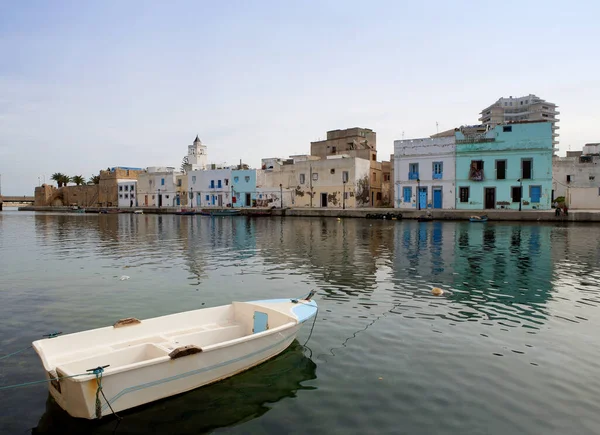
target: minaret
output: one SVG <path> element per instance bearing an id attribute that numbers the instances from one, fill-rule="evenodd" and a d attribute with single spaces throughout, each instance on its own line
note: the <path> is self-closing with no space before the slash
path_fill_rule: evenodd
<path id="1" fill-rule="evenodd" d="M 192 170 L 204 170 L 207 166 L 207 146 L 203 145 L 201 141 L 197 135 L 192 145 L 188 145 L 188 163 L 191 167 Z"/>

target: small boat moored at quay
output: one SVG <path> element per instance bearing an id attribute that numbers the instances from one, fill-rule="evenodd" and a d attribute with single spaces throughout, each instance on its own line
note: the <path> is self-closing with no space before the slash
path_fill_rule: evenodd
<path id="1" fill-rule="evenodd" d="M 204 215 L 215 216 L 236 216 L 241 214 L 241 210 L 237 209 L 202 209 L 200 213 L 200 214 Z"/>
<path id="2" fill-rule="evenodd" d="M 487 215 L 484 215 L 480 216 L 472 216 L 469 218 L 470 222 L 487 222 L 488 220 L 488 219 Z"/>
<path id="3" fill-rule="evenodd" d="M 57 404 L 73 417 L 94 419 L 188 391 L 227 378 L 257 365 L 279 354 L 293 342 L 303 323 L 316 316 L 318 308 L 312 291 L 303 299 L 277 299 L 246 302 L 233 302 L 227 305 L 184 312 L 140 321 L 134 318 L 123 319 L 110 326 L 36 341 L 31 344 L 39 356 L 46 372 L 49 391 Z"/>

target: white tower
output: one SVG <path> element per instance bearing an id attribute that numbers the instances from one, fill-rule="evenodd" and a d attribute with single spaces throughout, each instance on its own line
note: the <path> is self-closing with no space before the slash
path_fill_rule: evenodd
<path id="1" fill-rule="evenodd" d="M 206 169 L 207 165 L 207 146 L 203 145 L 201 141 L 197 135 L 192 145 L 188 145 L 188 156 L 187 154 L 188 163 L 191 167 L 191 170 L 202 170 Z"/>

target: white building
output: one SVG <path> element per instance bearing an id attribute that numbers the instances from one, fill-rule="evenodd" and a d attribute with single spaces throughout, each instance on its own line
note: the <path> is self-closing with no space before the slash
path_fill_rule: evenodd
<path id="1" fill-rule="evenodd" d="M 514 121 L 547 121 L 552 123 L 552 128 L 553 146 L 556 148 L 558 144 L 558 132 L 559 126 L 557 125 L 559 120 L 556 116 L 560 114 L 555 108 L 559 107 L 532 94 L 526 96 L 513 98 L 511 95 L 509 98 L 501 98 L 491 105 L 482 110 L 480 113 L 479 121 L 484 125 L 489 125 L 493 126 Z"/>
<path id="2" fill-rule="evenodd" d="M 137 191 L 138 203 L 139 206 L 159 207 L 168 207 L 179 206 L 182 202 L 177 187 L 177 175 L 181 175 L 172 167 L 148 167 L 146 171 L 138 175 Z"/>
<path id="3" fill-rule="evenodd" d="M 456 149 L 454 132 L 450 131 L 447 136 L 406 140 L 395 140 L 394 145 L 394 207 L 404 209 L 455 209 L 455 172 L 456 160 L 455 155 Z"/>
<path id="4" fill-rule="evenodd" d="M 582 151 L 568 151 L 566 157 L 553 157 L 553 178 L 552 182 L 553 198 L 564 197 L 566 203 L 569 208 L 576 209 L 600 209 L 600 143 L 585 144 Z"/>
<path id="5" fill-rule="evenodd" d="M 231 178 L 232 172 L 232 168 L 218 168 L 220 169 L 198 170 L 188 171 L 188 189 L 193 197 L 192 206 L 203 207 L 211 206 L 220 207 L 231 206 L 232 202 L 232 182 Z"/>
<path id="6" fill-rule="evenodd" d="M 208 160 L 207 149 L 206 145 L 203 145 L 201 141 L 197 135 L 192 145 L 188 145 L 188 153 L 184 160 L 184 169 L 187 171 L 198 170 L 202 170 L 208 168 Z"/>
<path id="7" fill-rule="evenodd" d="M 137 180 L 127 179 L 117 179 L 118 193 L 118 208 L 129 207 L 133 207 L 137 206 Z"/>

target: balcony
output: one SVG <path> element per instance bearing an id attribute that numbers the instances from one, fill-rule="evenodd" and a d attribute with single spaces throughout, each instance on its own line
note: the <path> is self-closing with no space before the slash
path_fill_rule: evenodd
<path id="1" fill-rule="evenodd" d="M 415 180 L 419 179 L 419 173 L 417 172 L 409 172 L 408 179 L 411 180 Z"/>
<path id="2" fill-rule="evenodd" d="M 435 180 L 439 180 L 443 179 L 443 173 L 434 173 L 436 172 L 432 173 L 432 179 Z"/>

